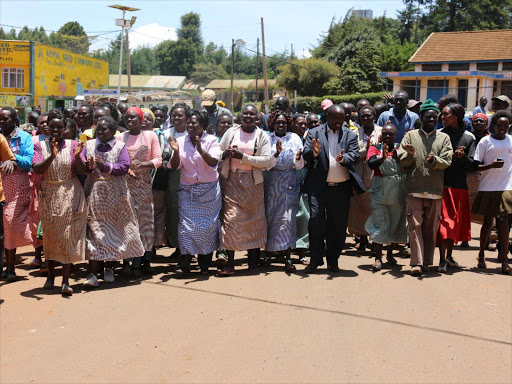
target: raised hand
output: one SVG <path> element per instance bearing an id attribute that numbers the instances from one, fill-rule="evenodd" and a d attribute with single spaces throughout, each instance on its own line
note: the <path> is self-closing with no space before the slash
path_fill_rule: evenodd
<path id="1" fill-rule="evenodd" d="M 338 155 L 336 157 L 336 161 L 339 162 L 343 162 L 344 160 L 344 149 L 342 149 Z"/>
<path id="2" fill-rule="evenodd" d="M 96 164 L 100 171 L 104 171 L 103 170 L 105 167 L 105 162 L 98 154 L 94 160 Z"/>
<path id="3" fill-rule="evenodd" d="M 89 170 L 93 170 L 95 167 L 95 161 L 94 156 L 93 158 L 92 156 L 88 158 L 87 163 L 87 169 Z"/>
<path id="4" fill-rule="evenodd" d="M 177 151 L 179 150 L 179 146 L 177 142 L 176 138 L 171 139 L 169 136 L 168 142 L 170 146 L 173 150 L 173 151 Z"/>
<path id="5" fill-rule="evenodd" d="M 460 159 L 464 156 L 464 152 L 465 148 L 464 146 L 459 146 L 454 152 L 452 157 L 456 159 Z"/>
<path id="6" fill-rule="evenodd" d="M 281 140 L 278 140 L 276 143 L 276 151 L 274 155 L 277 158 L 280 154 L 282 150 L 282 144 Z"/>
<path id="7" fill-rule="evenodd" d="M 200 138 L 199 136 L 195 136 L 196 146 L 196 148 L 199 154 L 202 155 L 204 152 L 201 146 Z"/>
<path id="8" fill-rule="evenodd" d="M 81 153 L 85 145 L 85 143 L 81 141 L 80 141 L 74 151 L 74 155 L 76 159 Z"/>
<path id="9" fill-rule="evenodd" d="M 57 157 L 58 153 L 58 143 L 55 138 L 52 138 L 51 145 L 51 156 L 54 160 Z"/>
<path id="10" fill-rule="evenodd" d="M 314 154 L 315 158 L 316 157 L 320 154 L 321 150 L 321 144 L 319 139 L 312 138 L 312 147 Z"/>
<path id="11" fill-rule="evenodd" d="M 299 149 L 299 150 L 296 155 L 295 160 L 298 161 L 301 159 L 302 155 L 302 149 Z"/>
<path id="12" fill-rule="evenodd" d="M 412 145 L 413 144 L 405 144 L 403 147 L 403 148 L 407 153 L 409 155 L 414 157 L 415 149 Z"/>

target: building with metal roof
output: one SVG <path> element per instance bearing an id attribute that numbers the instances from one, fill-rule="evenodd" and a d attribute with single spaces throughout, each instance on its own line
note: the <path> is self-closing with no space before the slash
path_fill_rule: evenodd
<path id="1" fill-rule="evenodd" d="M 481 96 L 486 96 L 489 100 L 494 96 L 504 94 L 512 99 L 512 29 L 501 30 L 447 32 L 438 32 L 432 33 L 410 59 L 409 62 L 415 65 L 415 71 L 407 72 L 382 72 L 380 76 L 386 79 L 386 89 L 395 92 L 402 89 L 408 91 L 410 99 L 423 100 L 429 98 L 437 102 L 441 96 L 450 93 L 457 95 L 460 104 L 471 109 L 478 105 L 478 101 Z"/>
<path id="2" fill-rule="evenodd" d="M 132 92 L 155 90 L 176 90 L 181 89 L 186 82 L 186 76 L 181 76 L 137 75 L 131 75 L 131 84 Z M 118 74 L 109 74 L 109 88 L 114 89 L 118 88 Z M 121 75 L 121 90 L 128 90 L 128 79 L 127 75 Z"/>

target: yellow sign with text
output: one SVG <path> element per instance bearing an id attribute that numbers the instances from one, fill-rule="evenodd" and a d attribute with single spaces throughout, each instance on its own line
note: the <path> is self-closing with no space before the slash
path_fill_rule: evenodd
<path id="1" fill-rule="evenodd" d="M 5 106 L 16 107 L 16 96 L 14 95 L 0 95 L 0 106 Z"/>
<path id="2" fill-rule="evenodd" d="M 30 69 L 30 43 L 22 41 L 0 40 L 0 71 L 2 75 L 0 86 L 0 92 L 7 93 L 17 93 L 21 94 L 25 93 L 29 93 Z"/>
<path id="3" fill-rule="evenodd" d="M 83 95 L 84 89 L 104 89 L 108 88 L 109 75 L 107 62 L 42 44 L 36 44 L 35 49 L 35 83 L 34 88 L 35 98 L 40 97 L 65 98 L 74 98 L 78 95 Z"/>

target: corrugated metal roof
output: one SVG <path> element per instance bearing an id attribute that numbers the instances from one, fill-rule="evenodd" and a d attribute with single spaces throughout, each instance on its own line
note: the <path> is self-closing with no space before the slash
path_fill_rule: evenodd
<path id="1" fill-rule="evenodd" d="M 209 89 L 227 89 L 231 87 L 231 79 L 214 79 L 204 88 Z M 234 80 L 233 84 L 235 88 L 240 88 L 244 89 L 249 88 L 255 88 L 256 79 L 244 79 L 242 80 Z M 268 79 L 267 82 L 269 87 L 273 86 L 277 81 L 274 79 Z M 264 88 L 264 83 L 263 79 L 258 79 L 258 88 Z"/>
<path id="2" fill-rule="evenodd" d="M 131 75 L 131 84 L 132 88 L 144 88 L 167 89 L 180 89 L 185 83 L 187 77 L 181 76 L 163 76 L 141 75 Z M 116 88 L 118 85 L 118 75 L 110 74 L 109 77 L 109 88 Z M 127 88 L 128 84 L 128 80 L 127 75 L 122 75 L 121 80 L 121 88 Z"/>
<path id="3" fill-rule="evenodd" d="M 433 32 L 409 60 L 412 63 L 447 62 L 474 61 L 489 61 L 512 60 L 512 29 L 505 30 L 470 31 L 452 32 Z"/>

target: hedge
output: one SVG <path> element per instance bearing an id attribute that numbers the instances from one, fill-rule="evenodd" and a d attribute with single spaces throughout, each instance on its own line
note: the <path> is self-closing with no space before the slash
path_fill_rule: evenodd
<path id="1" fill-rule="evenodd" d="M 372 105 L 384 101 L 385 92 L 377 92 L 373 93 L 344 95 L 328 95 L 321 97 L 298 97 L 298 102 L 297 104 L 298 112 L 302 113 L 304 111 L 320 113 L 322 112 L 320 105 L 322 100 L 329 99 L 335 104 L 339 104 L 343 102 L 347 102 L 356 105 L 358 100 L 363 99 L 368 99 Z M 270 110 L 273 110 L 273 100 L 270 100 Z M 290 99 L 290 104 L 293 109 L 294 103 L 294 99 Z M 261 110 L 264 111 L 264 103 L 261 103 Z"/>

